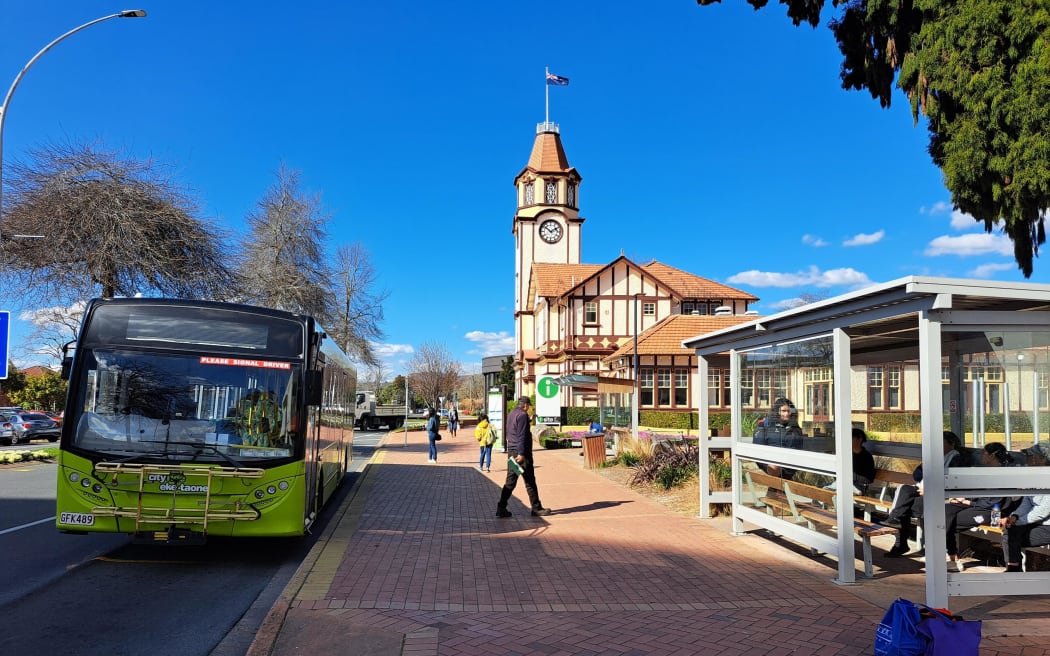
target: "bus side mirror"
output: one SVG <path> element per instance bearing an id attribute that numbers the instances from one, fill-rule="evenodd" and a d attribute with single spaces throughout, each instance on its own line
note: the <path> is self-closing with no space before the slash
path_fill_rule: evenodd
<path id="1" fill-rule="evenodd" d="M 306 371 L 305 388 L 305 400 L 307 405 L 313 406 L 317 406 L 321 405 L 323 397 L 323 370 L 310 369 Z"/>
<path id="2" fill-rule="evenodd" d="M 72 356 L 69 355 L 69 351 L 75 346 L 76 342 L 75 341 L 71 341 L 64 344 L 62 348 L 63 360 L 62 358 L 60 379 L 69 381 L 72 363 Z"/>

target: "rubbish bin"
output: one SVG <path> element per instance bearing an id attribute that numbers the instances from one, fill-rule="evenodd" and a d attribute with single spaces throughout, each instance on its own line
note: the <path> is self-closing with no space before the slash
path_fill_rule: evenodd
<path id="1" fill-rule="evenodd" d="M 604 433 L 588 434 L 582 437 L 582 443 L 584 459 L 584 467 L 591 469 L 601 467 L 606 460 L 605 432 Z"/>

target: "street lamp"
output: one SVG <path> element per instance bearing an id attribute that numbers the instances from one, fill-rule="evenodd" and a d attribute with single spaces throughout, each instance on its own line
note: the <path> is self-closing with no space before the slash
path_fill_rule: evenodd
<path id="1" fill-rule="evenodd" d="M 55 45 L 74 34 L 93 25 L 115 18 L 129 18 L 144 17 L 148 14 L 143 10 L 138 9 L 134 10 L 126 10 L 89 21 L 61 35 L 49 43 L 30 59 L 13 81 L 0 107 L 0 242 L 2 242 L 3 204 L 3 131 L 5 119 L 13 93 L 23 77 L 37 60 Z"/>
<path id="2" fill-rule="evenodd" d="M 632 437 L 636 442 L 638 439 L 639 407 L 640 399 L 640 380 L 638 350 L 638 327 L 639 319 L 638 315 L 639 305 L 639 299 L 643 294 L 640 292 L 633 295 L 634 301 L 634 324 L 633 347 L 633 360 L 634 390 L 632 408 Z"/>

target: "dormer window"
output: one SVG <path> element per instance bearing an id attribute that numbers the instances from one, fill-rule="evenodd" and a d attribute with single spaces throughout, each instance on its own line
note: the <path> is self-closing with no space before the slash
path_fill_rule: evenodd
<path id="1" fill-rule="evenodd" d="M 525 205 L 531 205 L 535 203 L 534 182 L 528 182 L 525 187 Z"/>
<path id="2" fill-rule="evenodd" d="M 557 201 L 557 183 L 553 180 L 548 180 L 546 183 L 546 204 L 555 204 Z"/>

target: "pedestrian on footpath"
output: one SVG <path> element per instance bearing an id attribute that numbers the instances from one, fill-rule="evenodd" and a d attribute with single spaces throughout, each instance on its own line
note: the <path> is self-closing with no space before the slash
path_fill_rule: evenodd
<path id="1" fill-rule="evenodd" d="M 475 430 L 475 436 L 479 444 L 480 450 L 479 470 L 490 472 L 491 462 L 492 446 L 495 441 L 495 435 L 493 430 L 489 421 L 488 414 L 481 414 Z"/>
<path id="2" fill-rule="evenodd" d="M 428 463 L 437 463 L 437 449 L 436 442 L 441 439 L 439 432 L 440 420 L 437 413 L 433 407 L 427 407 L 428 418 L 426 424 L 426 429 L 429 445 L 429 450 Z"/>
<path id="3" fill-rule="evenodd" d="M 451 437 L 455 438 L 458 427 L 459 419 L 457 409 L 453 406 L 448 413 L 448 425 Z"/>
<path id="4" fill-rule="evenodd" d="M 530 418 L 528 412 L 531 402 L 528 396 L 520 396 L 514 410 L 509 414 L 506 425 L 505 441 L 509 455 L 522 470 L 520 475 L 524 480 L 532 511 L 531 516 L 545 516 L 550 514 L 550 510 L 543 507 L 540 501 L 536 484 L 532 451 L 532 438 L 530 428 Z M 519 475 L 508 463 L 507 475 L 497 507 L 497 518 L 509 518 L 512 514 L 507 508 L 507 504 L 516 486 Z"/>

